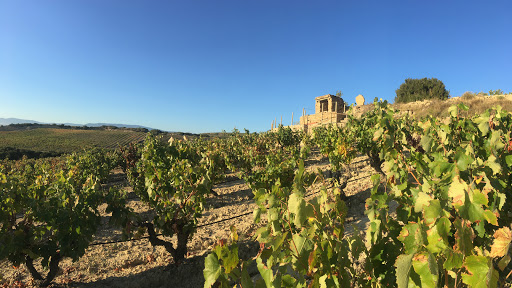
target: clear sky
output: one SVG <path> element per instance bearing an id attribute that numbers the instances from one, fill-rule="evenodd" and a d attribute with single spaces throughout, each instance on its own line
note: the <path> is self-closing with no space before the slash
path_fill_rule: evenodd
<path id="1" fill-rule="evenodd" d="M 73 123 L 104 122 L 142 125 L 169 131 L 208 132 L 246 128 L 252 131 L 269 130 L 273 119 L 283 117 L 283 124 L 290 124 L 292 112 L 296 121 L 305 107 L 308 113 L 314 113 L 314 97 L 341 90 L 346 101 L 352 104 L 358 94 L 363 94 L 368 101 L 376 97 L 393 101 L 396 90 L 406 78 L 434 77 L 443 81 L 452 96 L 459 96 L 466 91 L 512 90 L 512 1 L 367 1 L 202 0 L 159 1 L 97 0 L 0 0 L 0 118 L 14 117 L 54 123 Z"/>

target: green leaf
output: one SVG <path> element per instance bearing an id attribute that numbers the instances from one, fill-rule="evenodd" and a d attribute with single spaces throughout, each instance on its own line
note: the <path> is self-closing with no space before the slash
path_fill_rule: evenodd
<path id="1" fill-rule="evenodd" d="M 494 175 L 495 175 L 501 172 L 501 165 L 495 161 L 497 160 L 495 156 L 494 155 L 490 155 L 486 163 L 487 166 L 492 169 Z"/>
<path id="2" fill-rule="evenodd" d="M 427 135 L 423 135 L 420 141 L 420 144 L 421 146 L 427 153 L 430 152 L 432 144 L 432 139 Z"/>
<path id="3" fill-rule="evenodd" d="M 456 228 L 455 239 L 456 243 L 454 249 L 461 252 L 465 255 L 472 255 L 473 246 L 473 240 L 475 237 L 474 232 L 471 226 L 471 222 L 466 220 L 456 219 L 453 223 Z"/>
<path id="4" fill-rule="evenodd" d="M 306 204 L 303 197 L 295 193 L 293 193 L 290 197 L 288 203 L 289 211 L 294 214 L 295 214 L 294 223 L 298 228 L 302 227 L 302 223 L 303 223 L 307 220 L 306 209 Z"/>
<path id="5" fill-rule="evenodd" d="M 460 171 L 466 171 L 471 163 L 473 163 L 474 159 L 471 156 L 461 153 L 458 158 L 456 156 L 456 164 Z"/>
<path id="6" fill-rule="evenodd" d="M 274 251 L 279 251 L 281 246 L 286 238 L 287 238 L 288 234 L 288 232 L 286 232 L 279 235 L 275 236 L 274 241 L 271 242 L 271 245 Z"/>
<path id="7" fill-rule="evenodd" d="M 413 254 L 424 244 L 423 235 L 420 226 L 420 224 L 416 223 L 409 223 L 403 227 L 398 238 L 404 245 L 405 252 L 408 254 Z"/>
<path id="8" fill-rule="evenodd" d="M 238 250 L 238 246 L 234 245 L 230 248 L 226 247 L 228 246 L 223 247 L 224 253 L 222 253 L 222 263 L 224 267 L 225 273 L 229 274 L 232 270 L 236 268 L 239 263 Z"/>
<path id="9" fill-rule="evenodd" d="M 396 273 L 397 283 L 398 288 L 407 288 L 408 286 L 409 278 L 409 274 L 412 263 L 412 259 L 414 255 L 415 254 L 403 254 L 399 256 L 398 257 L 395 264 L 396 269 Z"/>
<path id="10" fill-rule="evenodd" d="M 253 222 L 258 223 L 259 223 L 261 215 L 261 208 L 257 207 L 259 208 L 256 208 L 253 212 Z"/>
<path id="11" fill-rule="evenodd" d="M 501 131 L 497 130 L 493 130 L 491 136 L 489 140 L 490 146 L 495 150 L 501 150 L 505 145 L 501 140 Z"/>
<path id="12" fill-rule="evenodd" d="M 299 257 L 305 245 L 307 238 L 303 237 L 302 236 L 298 234 L 295 234 L 292 236 L 293 242 L 289 244 L 292 246 L 290 247 L 296 256 Z M 297 253 L 294 252 L 299 252 Z"/>
<path id="13" fill-rule="evenodd" d="M 246 268 L 244 267 L 243 266 L 241 273 L 241 283 L 243 288 L 252 288 L 254 287 L 253 282 Z"/>
<path id="14" fill-rule="evenodd" d="M 505 158 L 505 160 L 507 164 L 509 167 L 512 166 L 512 155 L 507 155 Z"/>
<path id="15" fill-rule="evenodd" d="M 435 200 L 431 200 L 428 206 L 424 207 L 423 216 L 424 214 L 425 224 L 430 225 L 436 221 L 437 220 L 441 214 L 441 210 L 442 212 L 440 201 L 437 199 L 433 199 Z"/>
<path id="16" fill-rule="evenodd" d="M 457 117 L 458 113 L 458 107 L 455 105 L 450 106 L 448 109 L 449 114 L 450 112 L 451 117 Z"/>
<path id="17" fill-rule="evenodd" d="M 429 254 L 424 252 L 425 253 L 416 254 L 413 258 L 412 264 L 415 272 L 420 276 L 421 282 L 421 287 L 436 287 L 438 280 L 438 273 L 437 264 L 435 258 Z"/>
<path id="18" fill-rule="evenodd" d="M 272 269 L 268 268 L 263 262 L 263 261 L 259 256 L 256 260 L 257 264 L 258 271 L 259 271 L 262 278 L 265 281 L 266 287 L 271 288 L 269 287 L 274 287 L 273 282 L 274 278 L 273 276 Z"/>
<path id="19" fill-rule="evenodd" d="M 382 135 L 384 130 L 382 129 L 384 128 L 380 128 L 378 129 L 374 132 L 373 139 L 371 140 L 375 141 L 379 141 Z"/>
<path id="20" fill-rule="evenodd" d="M 461 268 L 463 263 L 463 255 L 454 251 L 451 251 L 451 250 L 446 253 L 447 254 L 447 258 L 443 265 L 444 268 L 449 271 L 452 270 Z"/>
<path id="21" fill-rule="evenodd" d="M 477 124 L 478 128 L 481 132 L 483 136 L 486 136 L 489 131 L 489 117 L 480 116 L 474 120 Z"/>
<path id="22" fill-rule="evenodd" d="M 436 227 L 440 236 L 444 238 L 442 239 L 447 239 L 447 237 L 451 236 L 451 232 L 450 234 L 451 228 L 451 221 L 445 216 L 438 218 L 435 228 Z"/>
<path id="23" fill-rule="evenodd" d="M 207 288 L 211 287 L 216 281 L 220 275 L 221 273 L 221 267 L 218 261 L 217 257 L 214 253 L 210 253 L 205 259 L 205 268 L 203 271 L 204 278 L 205 280 L 204 287 Z"/>
<path id="24" fill-rule="evenodd" d="M 482 256 L 471 255 L 465 258 L 464 265 L 468 273 L 462 273 L 462 279 L 464 283 L 471 287 L 482 288 L 493 287 L 497 287 L 497 280 L 496 273 L 492 266 L 492 261 L 486 257 Z"/>
<path id="25" fill-rule="evenodd" d="M 427 238 L 428 242 L 427 249 L 432 253 L 438 253 L 443 251 L 448 248 L 446 241 L 439 233 L 437 225 L 435 225 L 435 226 L 428 230 L 427 233 Z"/>

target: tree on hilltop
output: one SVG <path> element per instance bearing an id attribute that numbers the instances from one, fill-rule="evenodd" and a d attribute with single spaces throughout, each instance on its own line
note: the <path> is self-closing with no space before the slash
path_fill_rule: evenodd
<path id="1" fill-rule="evenodd" d="M 446 88 L 443 82 L 435 78 L 430 78 L 415 79 L 407 78 L 400 86 L 396 91 L 395 103 L 404 103 L 424 100 L 429 99 L 435 99 L 446 100 L 449 96 L 449 92 Z"/>

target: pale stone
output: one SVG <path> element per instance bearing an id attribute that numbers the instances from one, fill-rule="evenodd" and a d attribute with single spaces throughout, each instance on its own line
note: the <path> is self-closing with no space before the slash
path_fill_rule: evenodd
<path id="1" fill-rule="evenodd" d="M 364 95 L 358 94 L 360 95 L 356 96 L 356 102 L 357 106 L 361 106 L 365 104 L 365 100 L 363 96 Z"/>
<path id="2" fill-rule="evenodd" d="M 306 115 L 303 110 L 303 115 L 300 119 L 300 123 L 298 128 L 309 133 L 311 132 L 313 127 L 332 124 L 333 125 L 341 125 L 346 118 L 346 104 L 341 97 L 329 94 L 321 96 L 315 98 L 315 114 L 310 115 Z"/>

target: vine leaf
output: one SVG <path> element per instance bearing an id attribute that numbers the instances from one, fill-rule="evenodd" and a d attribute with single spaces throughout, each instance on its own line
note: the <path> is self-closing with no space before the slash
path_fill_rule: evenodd
<path id="1" fill-rule="evenodd" d="M 258 257 L 256 260 L 257 264 L 258 271 L 259 271 L 262 278 L 265 281 L 266 287 L 274 287 L 274 282 L 273 284 L 274 278 L 274 276 L 272 272 L 272 269 L 267 267 L 264 263 L 262 259 Z"/>
<path id="2" fill-rule="evenodd" d="M 459 170 L 461 171 L 465 171 L 468 169 L 469 165 L 473 163 L 474 161 L 474 159 L 472 157 L 461 152 L 462 153 L 457 153 L 456 159 L 457 163 L 456 163 Z"/>
<path id="3" fill-rule="evenodd" d="M 415 272 L 420 276 L 421 282 L 422 287 L 436 287 L 437 284 L 438 274 L 437 264 L 435 258 L 430 254 L 424 252 L 414 256 L 413 259 L 412 264 Z"/>
<path id="4" fill-rule="evenodd" d="M 430 152 L 430 149 L 432 145 L 432 141 L 431 137 L 425 135 L 421 137 L 420 144 L 423 149 L 428 152 Z"/>
<path id="5" fill-rule="evenodd" d="M 204 277 L 205 281 L 204 283 L 204 287 L 207 288 L 211 287 L 216 281 L 220 275 L 221 273 L 221 267 L 218 260 L 217 256 L 213 253 L 210 253 L 205 259 L 205 268 L 203 272 Z"/>
<path id="6" fill-rule="evenodd" d="M 407 288 L 408 286 L 410 269 L 412 264 L 412 259 L 414 255 L 415 254 L 403 254 L 399 256 L 398 257 L 395 264 L 396 270 L 397 284 L 398 288 Z"/>
<path id="7" fill-rule="evenodd" d="M 421 229 L 420 224 L 416 223 L 410 223 L 403 227 L 398 238 L 404 245 L 405 252 L 409 254 L 413 254 L 422 246 L 424 241 Z"/>
<path id="8" fill-rule="evenodd" d="M 493 155 L 490 155 L 487 161 L 487 166 L 492 169 L 494 175 L 498 174 L 500 173 L 502 169 L 500 164 L 496 162 L 497 158 Z"/>
<path id="9" fill-rule="evenodd" d="M 494 234 L 494 241 L 491 247 L 491 251 L 490 256 L 493 257 L 503 257 L 508 254 L 510 247 L 510 246 L 512 239 L 512 232 L 508 227 L 504 227 L 497 230 Z"/>
<path id="10" fill-rule="evenodd" d="M 478 128 L 485 137 L 489 131 L 489 118 L 488 116 L 486 117 L 483 115 L 474 120 L 475 124 L 476 122 L 478 126 Z"/>
<path id="11" fill-rule="evenodd" d="M 449 271 L 455 268 L 456 269 L 458 269 L 462 267 L 463 261 L 463 255 L 459 253 L 449 250 L 447 253 L 447 258 L 442 267 Z"/>
<path id="12" fill-rule="evenodd" d="M 461 181 L 459 176 L 457 174 L 453 179 L 448 191 L 448 195 L 452 198 L 453 204 L 455 207 L 464 205 L 465 197 L 466 194 L 465 191 L 467 189 L 467 185 L 466 183 Z"/>
<path id="13" fill-rule="evenodd" d="M 486 258 L 488 257 L 482 256 L 471 255 L 465 258 L 464 264 L 464 268 L 469 272 L 462 274 L 462 279 L 464 283 L 471 287 L 482 288 L 493 287 L 497 287 L 498 276 L 497 272 L 493 269 L 491 261 Z"/>
<path id="14" fill-rule="evenodd" d="M 298 228 L 302 227 L 302 223 L 307 220 L 306 209 L 306 204 L 303 197 L 295 193 L 290 196 L 288 203 L 289 211 L 294 214 L 295 214 L 294 223 Z"/>
<path id="15" fill-rule="evenodd" d="M 415 200 L 415 212 L 421 212 L 424 208 L 425 207 L 429 206 L 429 202 L 434 198 L 432 196 L 428 194 L 423 192 L 420 192 L 419 191 L 418 196 Z"/>
<path id="16" fill-rule="evenodd" d="M 456 219 L 454 222 L 454 226 L 456 227 L 455 240 L 456 242 L 454 246 L 454 250 L 462 252 L 465 255 L 471 255 L 473 248 L 473 239 L 476 238 L 470 222 L 466 220 Z"/>

